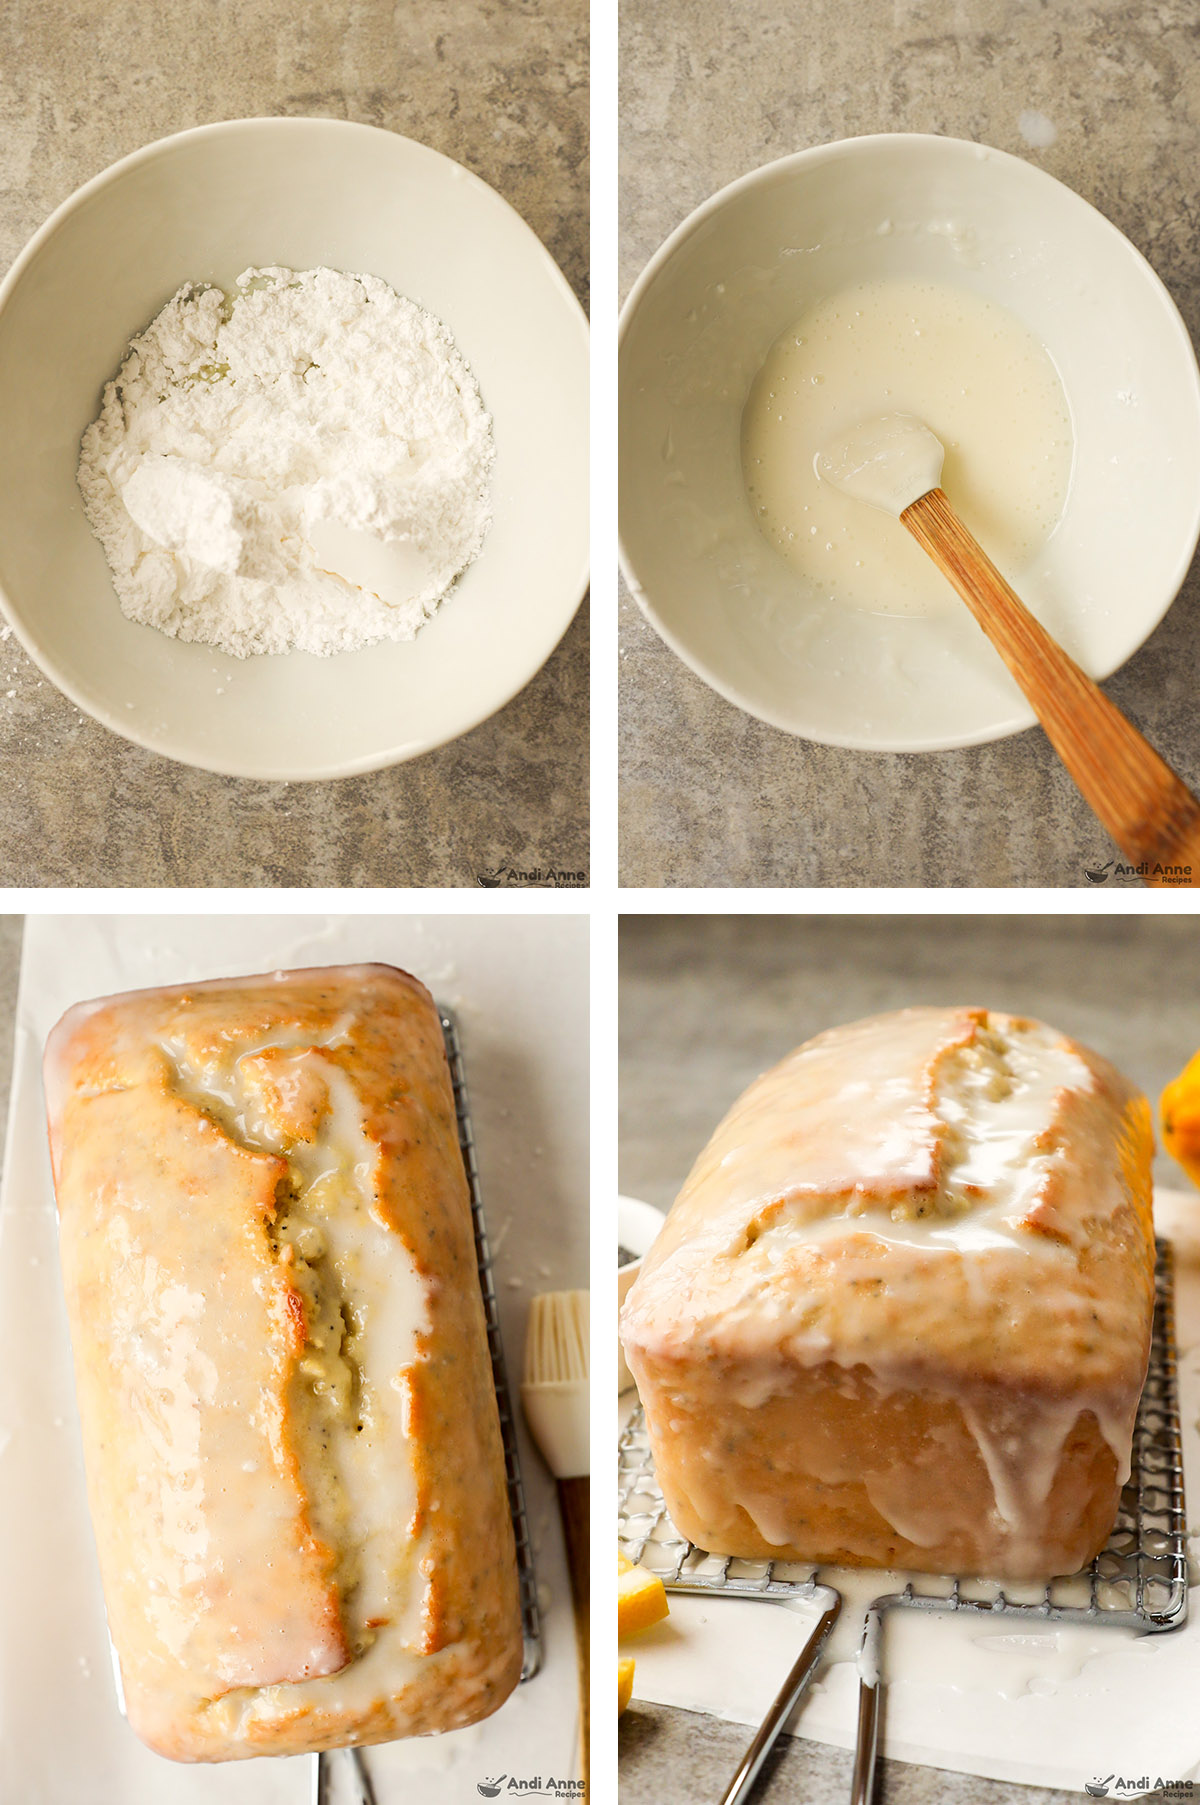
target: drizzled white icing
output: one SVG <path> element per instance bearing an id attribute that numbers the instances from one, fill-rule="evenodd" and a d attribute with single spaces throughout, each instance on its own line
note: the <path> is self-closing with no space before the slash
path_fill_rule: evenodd
<path id="1" fill-rule="evenodd" d="M 850 1026 L 809 1042 L 749 1089 L 704 1151 L 625 1308 L 624 1331 L 670 1503 L 679 1502 L 702 1546 L 735 1553 L 739 1513 L 772 1548 L 804 1541 L 796 1501 L 864 1488 L 875 1513 L 918 1550 L 973 1536 L 1011 1571 L 1031 1572 L 1058 1531 L 1047 1511 L 1069 1442 L 1084 1470 L 1098 1429 L 1124 1479 L 1148 1332 L 1148 1221 L 1140 1224 L 1128 1174 L 1145 1155 L 1144 1104 L 1113 1070 L 1042 1025 L 973 1011 L 921 1009 Z M 974 1448 L 993 1496 L 987 1524 L 965 1522 L 953 1472 Z M 844 1397 L 849 1439 L 836 1441 L 829 1396 Z M 1104 1480 L 1091 1477 L 1079 1486 L 1074 1507 L 1084 1508 Z M 1122 1260 L 1128 1293 L 1115 1281 Z"/>
<path id="2" fill-rule="evenodd" d="M 333 1740 L 371 1741 L 469 1724 L 496 1707 L 515 1683 L 521 1662 L 516 1577 L 466 1202 L 436 1015 L 426 992 L 405 974 L 367 965 L 143 992 L 74 1008 L 51 1036 L 45 1068 L 67 1284 L 78 1340 L 81 1405 L 110 1616 L 134 1729 L 157 1751 L 191 1761 L 297 1751 Z M 113 1244 L 128 1222 L 136 1264 Z"/>
<path id="3" fill-rule="evenodd" d="M 417 1336 L 429 1327 L 428 1292 L 411 1259 L 374 1210 L 378 1148 L 364 1132 L 361 1102 L 346 1074 L 322 1052 L 346 1038 L 354 1019 L 343 1016 L 322 1036 L 285 1028 L 238 1042 L 236 1059 L 226 1051 L 200 1064 L 181 1036 L 163 1041 L 179 1089 L 201 1108 L 217 1111 L 242 1144 L 287 1159 L 293 1191 L 279 1222 L 279 1238 L 291 1250 L 293 1279 L 305 1297 L 308 1341 L 300 1369 L 296 1410 L 324 1451 L 302 1465 L 317 1525 L 351 1556 L 342 1573 L 343 1611 L 357 1661 L 380 1639 L 392 1672 L 416 1667 L 424 1589 L 419 1568 L 423 1542 L 396 1533 L 415 1513 L 416 1489 L 412 1468 L 395 1457 L 408 1446 L 403 1370 L 417 1358 Z M 285 1132 L 252 1081 L 253 1063 L 261 1053 L 284 1056 L 270 1060 L 270 1085 L 287 1099 L 315 1081 L 326 1096 L 318 1128 L 307 1142 Z M 248 1703 L 231 1696 L 220 1708 L 235 1715 Z M 246 1476 L 246 1515 L 252 1508 L 254 1475 Z M 229 1473 L 225 1492 L 239 1482 Z"/>
<path id="4" fill-rule="evenodd" d="M 894 1158 L 925 1187 L 912 1191 L 865 1182 L 865 1175 L 855 1174 L 854 1183 L 818 1196 L 818 1186 L 803 1180 L 794 1186 L 795 1213 L 786 1205 L 768 1219 L 755 1240 L 756 1247 L 801 1237 L 811 1245 L 867 1229 L 885 1243 L 970 1253 L 996 1246 L 1031 1248 L 1019 1225 L 1063 1151 L 1044 1142 L 1059 1091 L 1091 1089 L 1091 1075 L 1081 1060 L 1048 1027 L 1034 1023 L 1014 1025 L 1002 1036 L 994 1030 L 948 1050 L 937 1063 L 932 1084 L 925 1073 L 907 1074 L 873 1086 L 856 1077 L 831 1085 L 827 1119 L 821 1126 L 852 1139 L 858 1116 L 893 1115 L 892 1129 L 876 1128 L 871 1151 L 875 1165 L 886 1167 Z"/>

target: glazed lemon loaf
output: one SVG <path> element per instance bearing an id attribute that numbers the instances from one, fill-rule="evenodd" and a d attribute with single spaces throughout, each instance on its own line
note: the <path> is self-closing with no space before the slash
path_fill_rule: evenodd
<path id="1" fill-rule="evenodd" d="M 722 1554 L 1017 1578 L 1076 1572 L 1104 1545 L 1128 1469 L 1133 1421 L 1147 1364 L 1153 1311 L 1150 1117 L 1146 1100 L 1107 1062 L 1040 1023 L 977 1009 L 913 1008 L 820 1034 L 754 1083 L 732 1108 L 699 1158 L 625 1303 L 621 1335 L 643 1402 L 660 1483 L 674 1524 L 702 1548 Z"/>
<path id="2" fill-rule="evenodd" d="M 421 984 L 388 966 L 303 971 L 129 994 L 73 1008 L 49 1037 L 45 1073 L 62 1254 L 89 1490 L 110 1627 L 131 1725 L 154 1750 L 176 1759 L 213 1761 L 365 1743 L 465 1726 L 495 1710 L 517 1683 L 523 1657 L 514 1548 L 467 1191 L 439 1015 Z"/>

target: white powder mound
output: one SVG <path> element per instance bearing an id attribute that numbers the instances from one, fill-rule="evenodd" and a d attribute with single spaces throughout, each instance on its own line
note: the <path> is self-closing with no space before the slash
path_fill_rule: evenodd
<path id="1" fill-rule="evenodd" d="M 100 415 L 83 436 L 78 477 L 88 519 L 104 548 L 123 611 L 131 619 L 241 657 L 296 649 L 322 655 L 413 637 L 480 549 L 488 527 L 492 432 L 475 380 L 442 323 L 377 279 L 321 269 L 298 273 L 276 268 L 246 271 L 231 298 L 212 286 L 185 285 L 133 342 L 117 376 L 106 385 Z"/>

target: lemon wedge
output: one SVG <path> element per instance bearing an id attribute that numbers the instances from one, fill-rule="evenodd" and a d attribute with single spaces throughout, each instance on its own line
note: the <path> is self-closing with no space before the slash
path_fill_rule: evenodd
<path id="1" fill-rule="evenodd" d="M 618 1572 L 618 1633 L 621 1638 L 647 1629 L 667 1616 L 668 1606 L 665 1590 L 660 1578 L 643 1567 L 627 1563 L 625 1569 Z"/>
<path id="2" fill-rule="evenodd" d="M 1163 1091 L 1160 1105 L 1164 1144 L 1168 1152 L 1183 1168 L 1194 1185 L 1200 1186 L 1200 1053 L 1197 1053 L 1183 1070 Z"/>

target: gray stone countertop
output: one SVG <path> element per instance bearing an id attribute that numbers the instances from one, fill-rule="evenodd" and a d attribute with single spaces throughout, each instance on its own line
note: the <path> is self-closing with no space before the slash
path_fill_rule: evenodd
<path id="1" fill-rule="evenodd" d="M 893 129 L 974 139 L 1027 158 L 1082 194 L 1126 233 L 1167 284 L 1195 341 L 1200 335 L 1200 231 L 1194 172 L 1200 160 L 1200 66 L 1193 7 L 1184 0 L 1147 8 L 1116 0 L 1030 5 L 1023 0 L 914 0 L 903 5 L 812 0 L 802 9 L 767 0 L 713 7 L 690 0 L 624 0 L 622 9 L 621 278 L 624 293 L 670 230 L 720 186 L 769 160 L 819 142 Z M 989 746 L 920 756 L 852 752 L 806 743 L 749 717 L 712 691 L 677 659 L 623 594 L 620 627 L 622 752 L 621 882 L 627 886 L 1087 886 L 1083 868 L 1112 858 L 1113 850 L 1038 728 Z M 1200 627 L 1200 573 L 1195 566 L 1166 620 L 1105 689 L 1193 787 L 1200 783 L 1200 715 L 1195 706 L 1195 643 Z"/>
<path id="2" fill-rule="evenodd" d="M 751 1079 L 804 1039 L 825 1028 L 871 1013 L 918 1003 L 974 1003 L 1043 1017 L 1111 1058 L 1155 1100 L 1196 1049 L 1196 1013 L 1179 973 L 1194 970 L 1200 944 L 1195 918 L 996 916 L 882 917 L 625 915 L 620 926 L 620 1190 L 666 1209 L 719 1118 Z M 620 1726 L 621 1805 L 673 1805 L 720 1798 L 752 1733 L 740 1725 L 634 1701 Z M 987 1781 L 896 1762 L 883 1763 L 880 1805 L 1066 1805 L 1076 1794 Z M 763 1801 L 802 1799 L 810 1805 L 842 1805 L 849 1793 L 849 1755 L 796 1737 L 788 1740 L 761 1795 Z M 1155 1178 L 1166 1186 L 1187 1187 L 1174 1162 L 1160 1153 Z"/>
<path id="3" fill-rule="evenodd" d="M 46 216 L 81 183 L 146 142 L 198 124 L 252 115 L 326 116 L 364 122 L 410 135 L 460 161 L 500 191 L 543 240 L 584 302 L 588 275 L 588 10 L 585 0 L 440 0 L 435 9 L 411 0 L 343 0 L 332 6 L 295 5 L 292 0 L 27 0 L 0 5 L 0 267 L 6 267 Z M 366 776 L 315 785 L 250 782 L 198 772 L 127 743 L 76 711 L 10 637 L 0 645 L 0 836 L 3 882 L 28 886 L 470 886 L 496 868 L 584 870 L 588 867 L 588 640 L 585 608 L 537 677 L 510 705 L 460 740 L 410 763 Z"/>

